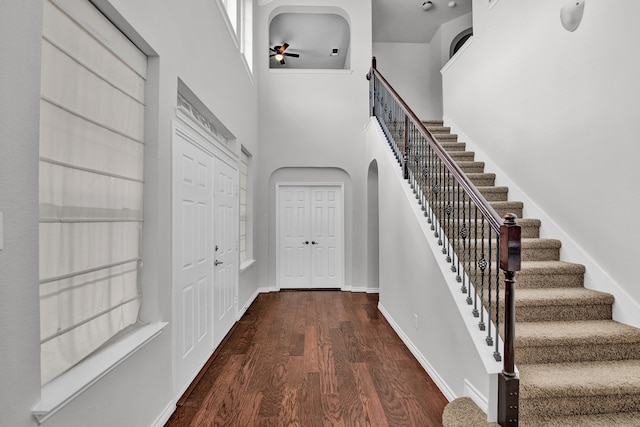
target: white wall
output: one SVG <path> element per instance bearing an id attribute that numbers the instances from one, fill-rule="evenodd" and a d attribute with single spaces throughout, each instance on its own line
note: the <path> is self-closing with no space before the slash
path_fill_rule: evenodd
<path id="1" fill-rule="evenodd" d="M 449 51 L 452 40 L 461 32 L 472 26 L 472 17 L 470 13 L 443 24 L 438 29 L 429 43 L 373 43 L 373 54 L 377 60 L 377 68 L 416 114 L 420 119 L 442 119 L 442 79 L 440 71 L 449 59 Z"/>
<path id="2" fill-rule="evenodd" d="M 366 167 L 363 163 L 364 141 L 363 127 L 368 122 L 368 81 L 364 78 L 370 68 L 371 54 L 371 3 L 366 1 L 345 2 L 337 0 L 316 1 L 312 7 L 304 0 L 286 1 L 276 0 L 256 7 L 256 46 L 262 47 L 257 51 L 255 66 L 258 74 L 261 161 L 259 167 L 259 183 L 256 190 L 260 212 L 258 223 L 261 230 L 258 257 L 261 261 L 259 276 L 263 287 L 272 287 L 276 285 L 275 267 L 276 263 L 274 173 L 288 167 L 287 179 L 294 181 L 309 181 L 316 171 L 325 168 L 343 171 L 343 180 L 350 181 L 353 191 L 345 200 L 345 247 L 346 285 L 358 288 L 366 288 L 366 223 L 365 219 Z M 280 12 L 297 12 L 338 13 L 345 17 L 351 28 L 350 70 L 288 70 L 268 69 L 268 20 Z"/>
<path id="3" fill-rule="evenodd" d="M 431 119 L 440 117 L 442 115 L 434 116 L 435 106 L 441 102 L 434 102 L 432 96 L 440 101 L 440 94 L 430 94 L 429 83 L 432 73 L 437 72 L 435 67 L 430 66 L 430 53 L 431 45 L 424 43 L 373 43 L 373 54 L 377 60 L 377 68 L 420 119 Z"/>
<path id="4" fill-rule="evenodd" d="M 543 233 L 555 227 L 566 232 L 561 255 L 571 261 L 587 263 L 587 286 L 613 291 L 618 301 L 614 306 L 614 317 L 640 325 L 640 289 L 637 285 L 636 265 L 639 252 L 636 245 L 633 216 L 640 208 L 636 159 L 640 151 L 637 141 L 637 121 L 640 114 L 640 60 L 632 41 L 637 40 L 636 19 L 640 14 L 640 3 L 623 0 L 586 3 L 582 25 L 573 33 L 562 28 L 559 18 L 561 4 L 555 1 L 517 2 L 499 1 L 491 11 L 484 0 L 473 3 L 474 36 L 472 44 L 444 75 L 444 116 L 480 148 L 535 205 L 525 203 L 525 216 L 529 205 L 539 208 L 535 215 L 547 214 L 551 221 L 543 221 Z M 620 311 L 626 294 L 636 303 L 627 304 L 633 312 L 625 314 Z"/>
<path id="5" fill-rule="evenodd" d="M 472 14 L 468 13 L 451 21 L 445 23 L 439 27 L 430 43 L 430 53 L 429 60 L 432 69 L 429 75 L 428 87 L 433 99 L 433 118 L 441 119 L 443 114 L 442 77 L 440 71 L 445 65 L 449 61 L 450 49 L 451 44 L 454 38 L 463 31 L 472 27 Z"/>
<path id="6" fill-rule="evenodd" d="M 170 228 L 171 220 L 171 124 L 175 117 L 177 87 L 179 77 L 237 138 L 238 146 L 245 144 L 259 163 L 257 115 L 257 90 L 248 75 L 215 0 L 192 0 L 186 8 L 182 3 L 168 0 L 143 1 L 113 0 L 94 0 L 96 4 L 146 53 L 151 55 L 147 88 L 145 176 L 145 228 L 143 284 L 144 305 L 141 316 L 146 321 L 172 321 Z M 40 398 L 38 263 L 38 143 L 41 17 L 42 2 L 19 3 L 2 0 L 0 18 L 1 98 L 9 101 L 0 104 L 0 210 L 4 215 L 4 249 L 0 251 L 0 382 L 0 410 L 3 426 L 22 427 L 38 425 L 30 412 Z M 142 427 L 160 423 L 170 414 L 174 404 L 171 365 L 172 345 L 171 328 L 166 328 L 162 334 L 120 365 L 47 421 L 46 426 L 121 426 Z M 240 276 L 239 307 L 256 292 L 259 261 Z"/>
<path id="7" fill-rule="evenodd" d="M 501 365 L 492 358 L 493 348 L 484 343 L 486 332 L 480 332 L 477 326 L 478 319 L 474 317 L 446 260 L 408 183 L 402 178 L 401 169 L 391 152 L 377 122 L 373 121 L 367 131 L 367 158 L 369 163 L 376 160 L 378 168 L 379 252 L 380 308 L 449 400 L 463 396 L 471 396 L 485 410 L 494 410 L 496 406 L 494 385 L 495 374 L 501 370 Z M 415 326 L 415 315 L 419 317 Z"/>

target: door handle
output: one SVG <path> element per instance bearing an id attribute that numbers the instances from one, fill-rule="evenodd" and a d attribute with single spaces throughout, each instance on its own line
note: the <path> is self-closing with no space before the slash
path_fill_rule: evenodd
<path id="1" fill-rule="evenodd" d="M 310 242 L 312 243 L 312 245 L 320 244 L 318 242 L 314 241 Z"/>
<path id="2" fill-rule="evenodd" d="M 309 243 L 309 241 L 304 241 L 303 244 L 308 245 Z"/>
<path id="3" fill-rule="evenodd" d="M 218 260 L 215 260 L 214 262 L 214 266 L 219 266 L 217 265 L 223 264 L 223 262 Z"/>

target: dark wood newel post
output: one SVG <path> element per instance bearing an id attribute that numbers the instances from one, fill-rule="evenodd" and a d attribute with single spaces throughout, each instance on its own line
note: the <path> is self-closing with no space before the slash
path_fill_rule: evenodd
<path id="1" fill-rule="evenodd" d="M 521 228 L 516 222 L 516 215 L 510 213 L 504 216 L 504 222 L 500 229 L 500 268 L 505 274 L 505 286 L 504 309 L 505 313 L 504 328 L 504 358 L 503 371 L 499 374 L 498 383 L 498 423 L 502 426 L 518 426 L 519 398 L 519 380 L 515 372 L 515 273 L 521 269 Z"/>
<path id="2" fill-rule="evenodd" d="M 369 72 L 366 76 L 366 80 L 370 81 L 369 98 L 370 106 L 369 111 L 371 117 L 375 116 L 375 80 L 376 79 L 372 80 L 375 69 L 376 71 L 377 61 L 375 55 L 372 59 L 372 63 L 371 68 Z"/>

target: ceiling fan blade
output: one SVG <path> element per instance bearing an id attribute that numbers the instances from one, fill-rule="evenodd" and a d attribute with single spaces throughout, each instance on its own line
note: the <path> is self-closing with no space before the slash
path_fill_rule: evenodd
<path id="1" fill-rule="evenodd" d="M 296 57 L 296 58 L 300 56 L 299 54 L 293 53 L 283 53 L 284 56 L 295 57 Z"/>
<path id="2" fill-rule="evenodd" d="M 284 57 L 281 61 L 280 59 L 280 64 L 284 65 L 285 63 Z"/>
<path id="3" fill-rule="evenodd" d="M 274 49 L 270 47 L 269 50 L 273 52 L 277 52 L 276 53 L 278 52 Z"/>
<path id="4" fill-rule="evenodd" d="M 281 48 L 281 52 L 284 52 L 289 46 L 289 44 L 285 42 L 285 43 L 282 44 Z"/>
<path id="5" fill-rule="evenodd" d="M 271 54 L 268 56 L 272 57 L 276 56 L 276 54 Z"/>

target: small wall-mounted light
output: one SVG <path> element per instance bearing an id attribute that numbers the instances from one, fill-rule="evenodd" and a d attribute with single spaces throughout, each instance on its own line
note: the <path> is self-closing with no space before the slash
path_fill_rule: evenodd
<path id="1" fill-rule="evenodd" d="M 456 7 L 457 4 L 456 1 L 452 0 L 448 2 L 448 6 L 449 8 L 453 8 Z"/>
<path id="2" fill-rule="evenodd" d="M 561 22 L 564 28 L 568 31 L 572 32 L 576 30 L 580 24 L 584 13 L 585 0 L 573 0 L 562 7 L 560 12 L 560 16 Z"/>
<path id="3" fill-rule="evenodd" d="M 433 5 L 432 1 L 426 1 L 422 3 L 422 10 L 426 11 L 430 10 L 433 6 Z"/>
<path id="4" fill-rule="evenodd" d="M 330 56 L 338 56 L 339 54 L 339 49 L 337 48 L 333 48 L 330 54 Z"/>

